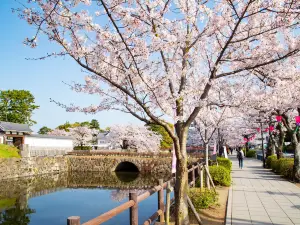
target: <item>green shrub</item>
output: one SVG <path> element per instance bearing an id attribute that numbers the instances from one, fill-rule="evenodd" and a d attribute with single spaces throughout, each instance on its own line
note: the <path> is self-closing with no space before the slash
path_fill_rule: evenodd
<path id="1" fill-rule="evenodd" d="M 75 145 L 74 150 L 92 150 L 92 147 L 90 146 L 76 146 Z"/>
<path id="2" fill-rule="evenodd" d="M 20 158 L 19 151 L 16 147 L 8 145 L 2 144 L 0 144 L 0 158 Z"/>
<path id="3" fill-rule="evenodd" d="M 267 168 L 272 168 L 271 165 L 271 161 L 273 160 L 277 160 L 277 156 L 275 155 L 271 155 L 270 157 L 269 155 L 266 161 L 266 164 Z"/>
<path id="4" fill-rule="evenodd" d="M 232 168 L 232 164 L 231 160 L 230 160 L 226 158 L 223 158 L 219 157 L 218 156 L 217 161 L 219 165 L 224 167 L 230 171 L 231 171 Z"/>
<path id="5" fill-rule="evenodd" d="M 280 158 L 278 161 L 278 169 L 281 175 L 282 175 L 287 178 L 292 179 L 293 177 L 293 173 L 294 159 L 292 158 Z"/>
<path id="6" fill-rule="evenodd" d="M 210 166 L 209 169 L 210 174 L 214 183 L 214 184 L 219 185 L 226 186 L 230 186 L 231 184 L 231 178 L 230 171 L 224 167 L 222 166 Z"/>
<path id="7" fill-rule="evenodd" d="M 246 157 L 249 158 L 255 158 L 256 156 L 256 151 L 254 150 L 250 150 L 246 153 Z"/>
<path id="8" fill-rule="evenodd" d="M 212 190 L 196 188 L 190 188 L 188 194 L 196 210 L 205 209 L 218 203 L 218 193 Z"/>
<path id="9" fill-rule="evenodd" d="M 272 159 L 271 162 L 271 169 L 275 172 L 279 172 L 279 160 L 277 160 L 277 157 L 276 159 Z"/>

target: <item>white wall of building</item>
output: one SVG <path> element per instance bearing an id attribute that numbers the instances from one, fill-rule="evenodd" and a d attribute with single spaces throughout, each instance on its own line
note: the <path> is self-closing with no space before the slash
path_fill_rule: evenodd
<path id="1" fill-rule="evenodd" d="M 104 140 L 98 139 L 97 143 L 97 147 L 104 148 L 109 148 L 111 145 L 111 143 L 106 140 Z"/>
<path id="2" fill-rule="evenodd" d="M 2 135 L 0 133 L 0 144 L 3 144 L 4 139 Z"/>
<path id="3" fill-rule="evenodd" d="M 73 149 L 73 143 L 72 139 L 47 138 L 25 136 L 24 144 L 28 144 L 29 146 L 40 147 L 56 147 L 65 148 L 69 148 Z"/>

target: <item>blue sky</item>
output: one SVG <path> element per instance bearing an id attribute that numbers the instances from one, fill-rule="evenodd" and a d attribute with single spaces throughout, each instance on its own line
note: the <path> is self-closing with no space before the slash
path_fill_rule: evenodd
<path id="1" fill-rule="evenodd" d="M 56 44 L 51 44 L 42 37 L 36 50 L 23 45 L 23 40 L 27 37 L 32 37 L 35 31 L 23 21 L 18 18 L 17 15 L 12 13 L 11 9 L 19 7 L 19 4 L 13 0 L 0 0 L 0 16 L 1 20 L 0 27 L 0 90 L 15 89 L 21 89 L 28 90 L 36 97 L 36 103 L 41 107 L 33 114 L 33 118 L 38 123 L 32 127 L 34 131 L 38 131 L 40 127 L 45 126 L 53 128 L 65 122 L 85 121 L 93 119 L 97 119 L 102 127 L 104 127 L 119 123 L 140 123 L 130 115 L 119 112 L 112 111 L 108 112 L 102 112 L 95 115 L 86 115 L 82 113 L 69 113 L 55 104 L 50 102 L 50 98 L 65 104 L 73 103 L 77 105 L 84 106 L 91 104 L 98 104 L 97 97 L 71 91 L 63 82 L 70 83 L 73 81 L 78 82 L 83 82 L 84 74 L 81 72 L 80 67 L 70 60 L 61 58 L 34 61 L 24 59 L 26 58 L 35 58 L 43 56 L 48 52 L 52 52 L 56 48 Z"/>

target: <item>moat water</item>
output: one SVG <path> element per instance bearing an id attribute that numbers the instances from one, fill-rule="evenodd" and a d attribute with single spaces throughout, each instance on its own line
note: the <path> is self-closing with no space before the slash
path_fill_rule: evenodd
<path id="1" fill-rule="evenodd" d="M 129 192 L 133 190 L 140 194 L 158 184 L 158 179 L 168 180 L 170 177 L 160 176 L 145 176 L 135 173 L 66 173 L 62 174 L 55 174 L 17 179 L 5 180 L 0 182 L 0 225 L 67 225 L 67 217 L 72 216 L 80 216 L 82 223 L 94 218 L 127 201 Z M 157 210 L 157 193 L 153 195 L 139 204 L 139 225 L 146 220 Z M 125 211 L 105 223 L 107 225 L 125 225 L 129 224 L 129 212 Z"/>

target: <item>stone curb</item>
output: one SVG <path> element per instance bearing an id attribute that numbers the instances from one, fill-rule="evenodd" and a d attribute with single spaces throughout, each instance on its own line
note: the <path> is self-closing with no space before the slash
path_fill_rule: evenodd
<path id="1" fill-rule="evenodd" d="M 232 223 L 232 193 L 233 191 L 232 186 L 231 186 L 228 191 L 228 197 L 226 211 L 226 219 L 225 224 L 227 225 L 231 225 Z"/>

